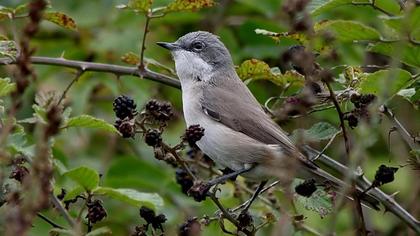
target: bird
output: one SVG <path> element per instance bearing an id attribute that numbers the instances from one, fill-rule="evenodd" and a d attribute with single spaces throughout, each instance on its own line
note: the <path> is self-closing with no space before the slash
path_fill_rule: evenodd
<path id="1" fill-rule="evenodd" d="M 201 31 L 187 33 L 174 42 L 157 42 L 159 46 L 169 50 L 175 63 L 175 69 L 181 85 L 184 118 L 187 126 L 199 125 L 205 129 L 204 136 L 196 143 L 203 153 L 210 157 L 214 162 L 221 166 L 230 168 L 234 172 L 210 181 L 213 185 L 236 175 L 240 175 L 252 181 L 260 182 L 259 186 L 243 211 L 247 210 L 268 181 L 273 178 L 288 179 L 294 175 L 305 178 L 311 177 L 319 181 L 328 181 L 335 187 L 345 186 L 344 182 L 318 167 L 315 163 L 311 161 L 298 149 L 285 132 L 264 110 L 252 93 L 239 77 L 236 71 L 230 52 L 217 36 L 209 32 Z"/>

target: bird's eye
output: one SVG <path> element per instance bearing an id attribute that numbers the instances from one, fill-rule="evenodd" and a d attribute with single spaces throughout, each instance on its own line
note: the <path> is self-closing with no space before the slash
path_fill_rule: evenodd
<path id="1" fill-rule="evenodd" d="M 195 42 L 192 44 L 192 46 L 193 50 L 197 51 L 201 51 L 205 46 L 204 43 L 203 43 L 199 41 Z"/>

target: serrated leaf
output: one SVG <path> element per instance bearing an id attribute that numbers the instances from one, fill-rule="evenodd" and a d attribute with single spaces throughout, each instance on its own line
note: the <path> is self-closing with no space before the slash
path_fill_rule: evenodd
<path id="1" fill-rule="evenodd" d="M 137 12 L 148 12 L 151 6 L 152 6 L 153 0 L 129 0 L 126 6 L 131 9 Z"/>
<path id="2" fill-rule="evenodd" d="M 75 19 L 73 19 L 67 15 L 61 12 L 45 12 L 43 15 L 43 19 L 49 21 L 67 29 L 73 30 L 77 30 L 77 26 L 74 20 Z"/>
<path id="3" fill-rule="evenodd" d="M 311 15 L 316 16 L 326 12 L 328 12 L 337 7 L 349 4 L 354 0 L 312 0 L 308 5 L 308 9 L 311 14 Z"/>
<path id="4" fill-rule="evenodd" d="M 111 229 L 105 226 L 103 227 L 101 227 L 94 230 L 86 234 L 86 236 L 95 236 L 108 235 L 112 235 L 112 233 Z"/>
<path id="5" fill-rule="evenodd" d="M 404 45 L 400 45 L 397 43 L 387 43 L 379 42 L 381 43 L 372 44 L 368 46 L 367 50 L 385 55 L 391 57 L 395 57 L 396 55 L 400 55 L 400 58 L 401 62 L 414 67 L 420 67 L 420 46 L 413 45 L 409 43 L 403 44 Z"/>
<path id="6" fill-rule="evenodd" d="M 11 59 L 11 61 L 14 61 L 16 59 L 18 51 L 17 48 L 16 44 L 14 41 L 6 40 L 4 41 L 0 41 L 0 57 L 7 57 Z"/>
<path id="7" fill-rule="evenodd" d="M 99 181 L 99 175 L 97 171 L 88 167 L 83 166 L 71 170 L 65 173 L 64 175 L 70 178 L 84 188 L 85 190 L 90 191 L 98 187 Z"/>
<path id="8" fill-rule="evenodd" d="M 138 55 L 132 52 L 127 52 L 129 53 L 125 53 L 121 58 L 122 61 L 128 64 L 133 65 L 138 65 L 140 61 L 140 59 Z"/>
<path id="9" fill-rule="evenodd" d="M 75 199 L 78 195 L 80 195 L 85 192 L 85 191 L 84 187 L 80 186 L 77 186 L 75 187 L 65 194 L 65 196 L 63 200 L 64 201 Z"/>
<path id="10" fill-rule="evenodd" d="M 307 140 L 314 141 L 319 141 L 328 140 L 332 138 L 339 130 L 337 128 L 330 124 L 326 122 L 320 122 L 315 124 L 309 129 L 303 131 L 304 138 Z M 295 136 L 295 133 L 300 131 L 302 130 L 296 130 L 297 131 L 293 132 Z"/>
<path id="11" fill-rule="evenodd" d="M 361 78 L 361 82 L 359 83 L 358 88 L 359 92 L 364 93 L 372 93 L 376 95 L 381 95 L 385 92 L 387 94 L 391 97 L 397 93 L 402 89 L 406 88 L 410 83 L 411 78 L 411 74 L 407 71 L 402 69 L 397 69 L 393 70 L 380 70 L 376 72 L 368 74 Z"/>
<path id="12" fill-rule="evenodd" d="M 10 78 L 0 78 L 0 97 L 9 95 L 11 93 L 16 89 L 16 84 L 11 82 Z"/>
<path id="13" fill-rule="evenodd" d="M 330 193 L 328 193 L 322 188 L 318 187 L 316 191 L 309 197 L 305 197 L 300 195 L 296 193 L 295 196 L 296 200 L 301 204 L 308 210 L 310 210 L 318 213 L 321 217 L 325 217 L 333 211 L 334 199 L 335 195 Z M 291 185 L 293 189 L 294 190 L 297 185 L 302 183 L 304 181 L 300 180 L 294 180 Z"/>
<path id="14" fill-rule="evenodd" d="M 110 197 L 130 204 L 134 206 L 139 207 L 145 205 L 152 208 L 157 209 L 163 206 L 163 200 L 158 194 L 154 193 L 148 193 L 140 192 L 136 190 L 132 189 L 119 188 L 101 187 L 97 187 L 92 193 L 97 194 L 105 195 Z"/>
<path id="15" fill-rule="evenodd" d="M 82 115 L 78 116 L 69 118 L 66 124 L 63 128 L 78 127 L 90 128 L 94 128 L 104 130 L 106 131 L 118 133 L 117 129 L 111 124 L 110 124 L 103 120 L 89 115 Z"/>
<path id="16" fill-rule="evenodd" d="M 377 30 L 373 28 L 356 21 L 338 20 L 327 20 L 314 24 L 314 30 L 318 33 L 325 31 L 331 32 L 339 40 L 345 42 L 350 42 L 358 40 L 379 40 L 381 36 Z"/>
<path id="17" fill-rule="evenodd" d="M 163 11 L 163 12 L 167 13 L 172 12 L 184 11 L 189 10 L 194 11 L 207 7 L 211 7 L 215 4 L 213 0 L 176 0 L 167 5 Z"/>
<path id="18" fill-rule="evenodd" d="M 255 59 L 250 59 L 252 60 L 247 60 L 242 63 L 236 70 L 239 76 L 243 80 L 247 80 L 251 79 L 256 80 L 263 79 L 268 80 L 279 86 L 283 86 L 289 83 L 303 83 L 303 76 L 297 73 L 289 71 L 284 74 L 282 74 L 278 68 L 270 68 L 269 65 L 262 61 Z"/>

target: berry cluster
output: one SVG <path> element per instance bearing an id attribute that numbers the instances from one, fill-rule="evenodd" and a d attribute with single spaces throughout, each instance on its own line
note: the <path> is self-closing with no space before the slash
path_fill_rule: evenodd
<path id="1" fill-rule="evenodd" d="M 102 201 L 98 200 L 93 200 L 95 201 L 88 202 L 87 205 L 88 209 L 88 213 L 86 216 L 90 223 L 95 224 L 95 223 L 100 221 L 106 217 L 107 215 L 107 213 L 105 209 L 102 205 Z"/>
<path id="2" fill-rule="evenodd" d="M 170 103 L 168 102 L 161 102 L 153 99 L 148 102 L 145 107 L 146 112 L 150 115 L 156 120 L 160 122 L 165 122 L 171 119 L 173 115 L 172 107 Z"/>
<path id="3" fill-rule="evenodd" d="M 237 219 L 239 223 L 239 226 L 243 228 L 245 228 L 251 225 L 252 225 L 253 221 L 253 220 L 252 216 L 248 213 L 248 211 L 244 212 L 241 212 L 238 217 Z"/>
<path id="4" fill-rule="evenodd" d="M 300 195 L 306 197 L 310 197 L 317 189 L 314 179 L 309 179 L 300 184 L 295 187 L 295 192 Z"/>
<path id="5" fill-rule="evenodd" d="M 377 187 L 391 182 L 394 181 L 394 174 L 397 172 L 398 168 L 394 167 L 388 167 L 384 165 L 381 165 L 376 172 L 374 181 L 373 182 L 373 186 Z"/>
<path id="6" fill-rule="evenodd" d="M 345 114 L 344 115 L 344 120 L 347 120 L 348 124 L 351 128 L 355 128 L 358 124 L 360 119 L 363 118 L 367 120 L 369 119 L 369 116 L 368 105 L 372 103 L 376 98 L 376 96 L 372 94 L 365 94 L 361 95 L 357 94 L 352 94 L 350 98 L 350 100 L 353 104 L 355 107 L 352 111 Z"/>
<path id="7" fill-rule="evenodd" d="M 135 133 L 135 121 L 134 119 L 137 114 L 136 108 L 137 106 L 132 98 L 129 97 L 124 95 L 121 95 L 114 100 L 113 105 L 113 109 L 117 118 L 114 125 L 124 138 L 130 138 L 134 137 Z"/>
<path id="8" fill-rule="evenodd" d="M 192 125 L 190 126 L 186 129 L 184 138 L 192 148 L 196 146 L 196 142 L 200 140 L 204 135 L 204 133 L 205 129 L 201 127 L 201 126 L 197 124 L 198 125 Z"/>
<path id="9" fill-rule="evenodd" d="M 178 235 L 181 236 L 193 236 L 200 235 L 201 228 L 201 224 L 199 222 L 196 217 L 188 219 L 186 222 L 184 222 L 179 228 Z"/>
<path id="10" fill-rule="evenodd" d="M 146 224 L 143 228 L 147 230 L 149 225 L 153 225 L 151 226 L 155 229 L 159 229 L 163 232 L 164 231 L 163 228 L 162 224 L 166 222 L 167 220 L 165 215 L 164 214 L 160 214 L 156 216 L 155 212 L 151 209 L 147 207 L 143 206 L 140 209 L 140 217 L 144 219 L 146 222 Z M 136 229 L 137 231 L 137 226 Z"/>

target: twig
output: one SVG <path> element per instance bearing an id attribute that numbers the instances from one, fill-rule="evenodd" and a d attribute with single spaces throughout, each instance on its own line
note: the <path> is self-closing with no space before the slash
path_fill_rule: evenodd
<path id="1" fill-rule="evenodd" d="M 149 24 L 151 17 L 150 19 L 151 14 L 151 10 L 149 9 L 148 13 L 145 15 L 146 19 L 145 25 L 144 28 L 143 36 L 140 51 L 140 61 L 138 67 L 138 68 L 141 72 L 145 69 L 144 60 L 144 52 L 146 48 L 145 45 L 146 38 L 149 31 Z"/>
<path id="2" fill-rule="evenodd" d="M 119 65 L 100 63 L 88 62 L 73 60 L 68 60 L 63 58 L 41 57 L 33 56 L 35 57 L 31 57 L 31 63 L 35 64 L 52 65 L 61 66 L 78 69 L 85 71 L 107 72 L 115 74 L 119 76 L 126 75 L 141 77 L 167 85 L 176 88 L 180 88 L 180 82 L 173 78 L 163 74 L 157 73 L 146 68 L 140 73 L 139 69 L 136 67 L 121 66 Z M 16 64 L 16 61 L 12 61 L 3 59 L 0 59 L 0 65 L 12 64 Z"/>
<path id="3" fill-rule="evenodd" d="M 50 195 L 52 202 L 54 205 L 69 224 L 72 227 L 76 226 L 75 225 L 75 223 L 67 211 L 61 204 L 60 202 L 54 194 L 55 193 L 51 193 Z"/>
<path id="4" fill-rule="evenodd" d="M 329 147 L 335 139 L 337 135 L 341 133 L 341 131 L 339 131 L 335 133 L 330 139 L 323 149 L 322 149 L 320 153 L 312 159 L 310 160 L 313 161 L 314 161 L 318 159 Z"/>
<path id="5" fill-rule="evenodd" d="M 352 5 L 359 6 L 369 6 L 376 10 L 377 10 L 387 15 L 388 16 L 394 16 L 394 14 L 390 13 L 383 9 L 377 6 L 376 7 L 375 0 L 369 0 L 369 2 L 351 2 Z"/>
<path id="6" fill-rule="evenodd" d="M 65 99 L 66 95 L 70 89 L 79 79 L 84 72 L 83 70 L 78 70 L 76 73 L 75 77 L 74 78 L 66 88 L 63 92 L 57 104 L 58 105 L 60 105 L 64 99 Z"/>
<path id="7" fill-rule="evenodd" d="M 49 224 L 55 228 L 63 229 L 65 228 L 56 223 L 52 221 L 52 220 L 40 213 L 37 213 L 38 218 L 39 217 Z"/>
<path id="8" fill-rule="evenodd" d="M 389 108 L 384 105 L 382 105 L 379 109 L 381 113 L 382 113 L 391 121 L 393 125 L 400 134 L 403 139 L 412 150 L 419 149 L 420 147 L 420 145 L 417 141 L 416 143 L 415 137 L 410 134 L 395 116 Z"/>

